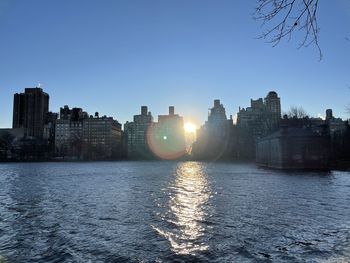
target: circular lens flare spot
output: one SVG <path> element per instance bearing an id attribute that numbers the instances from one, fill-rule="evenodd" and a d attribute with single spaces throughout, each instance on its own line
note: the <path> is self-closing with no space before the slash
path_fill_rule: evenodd
<path id="1" fill-rule="evenodd" d="M 161 159 L 172 160 L 180 158 L 186 154 L 186 149 L 184 132 L 183 128 L 184 124 L 175 122 L 172 120 L 165 120 L 160 123 L 150 126 L 147 131 L 147 143 L 150 149 L 155 155 Z"/>

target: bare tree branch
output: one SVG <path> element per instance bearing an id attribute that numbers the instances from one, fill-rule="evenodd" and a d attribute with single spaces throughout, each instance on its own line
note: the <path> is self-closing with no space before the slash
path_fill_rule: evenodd
<path id="1" fill-rule="evenodd" d="M 322 58 L 322 52 L 318 41 L 319 29 L 317 21 L 318 0 L 258 0 L 258 5 L 255 10 L 254 15 L 255 19 L 262 21 L 262 27 L 268 26 L 268 29 L 261 34 L 258 38 L 267 39 L 274 46 L 278 45 L 283 38 L 291 39 L 293 34 L 296 30 L 304 32 L 304 36 L 298 48 L 302 47 L 306 47 L 313 44 L 318 48 L 320 61 Z"/>
<path id="2" fill-rule="evenodd" d="M 288 118 L 292 118 L 301 119 L 308 117 L 308 115 L 304 109 L 302 107 L 292 106 L 288 112 L 287 113 Z"/>

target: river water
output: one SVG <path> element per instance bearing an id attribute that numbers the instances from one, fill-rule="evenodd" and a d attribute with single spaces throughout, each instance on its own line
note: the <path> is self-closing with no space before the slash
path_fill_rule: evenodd
<path id="1" fill-rule="evenodd" d="M 20 163 L 0 164 L 0 261 L 11 262 L 350 262 L 350 172 L 285 172 L 261 169 L 252 164 L 185 162 L 156 162 L 45 163 Z"/>

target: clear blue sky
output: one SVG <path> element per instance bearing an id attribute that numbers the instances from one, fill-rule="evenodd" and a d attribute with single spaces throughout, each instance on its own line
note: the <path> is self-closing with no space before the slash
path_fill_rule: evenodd
<path id="1" fill-rule="evenodd" d="M 121 1 L 55 0 L 34 0 L 28 1 L 0 0 L 0 127 L 11 127 L 13 94 L 41 83 L 44 90 L 50 94 L 50 110 L 58 112 L 60 106 L 82 107 L 91 114 L 96 111 L 114 117 L 123 123 L 139 112 L 140 105 L 147 105 L 154 116 L 167 113 L 168 105 L 174 105 L 178 113 L 200 125 L 206 118 L 208 109 L 216 98 L 221 99 L 229 116 L 237 112 L 239 106 L 249 106 L 250 98 L 264 97 L 270 89 L 277 91 L 281 98 L 283 110 L 288 110 L 291 105 L 301 105 L 311 115 L 324 114 L 325 108 L 333 108 L 334 115 L 346 118 L 345 106 L 350 103 L 350 42 L 345 40 L 346 35 L 350 37 L 350 0 L 338 0 L 334 1 L 320 0 L 319 7 L 320 44 L 324 54 L 323 60 L 319 62 L 317 50 L 313 47 L 297 49 L 298 41 L 297 37 L 274 48 L 269 44 L 255 38 L 261 33 L 260 23 L 251 18 L 257 1 L 207 0 L 127 0 Z"/>

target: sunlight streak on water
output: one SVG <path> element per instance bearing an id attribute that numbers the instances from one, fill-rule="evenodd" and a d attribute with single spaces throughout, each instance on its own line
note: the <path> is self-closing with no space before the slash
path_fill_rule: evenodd
<path id="1" fill-rule="evenodd" d="M 169 185 L 168 190 L 172 193 L 168 205 L 168 210 L 165 215 L 161 215 L 162 219 L 176 227 L 170 227 L 166 230 L 163 230 L 154 226 L 153 227 L 158 233 L 167 239 L 170 243 L 172 251 L 177 254 L 196 254 L 196 252 L 208 250 L 209 246 L 202 238 L 205 234 L 207 227 L 203 222 L 207 221 L 209 206 L 208 202 L 211 194 L 206 175 L 201 164 L 194 162 L 180 163 L 176 171 L 176 177 L 174 182 Z"/>
<path id="2" fill-rule="evenodd" d="M 350 173 L 335 171 L 329 173 L 307 172 L 288 172 L 260 169 L 251 164 L 188 162 L 99 162 L 95 163 L 16 163 L 0 164 L 0 260 L 10 263 L 15 262 L 188 262 L 326 262 L 350 262 Z"/>

